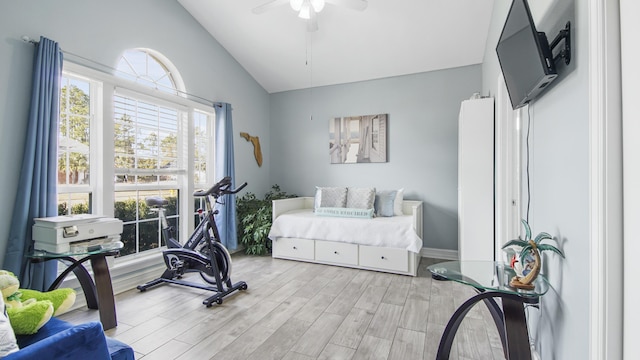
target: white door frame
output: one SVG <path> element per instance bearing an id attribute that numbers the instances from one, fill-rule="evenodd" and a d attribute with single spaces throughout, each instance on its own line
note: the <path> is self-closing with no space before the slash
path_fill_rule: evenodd
<path id="1" fill-rule="evenodd" d="M 640 11 L 640 2 L 636 0 L 620 0 L 621 55 L 622 93 L 623 143 L 624 193 L 624 223 L 623 230 L 624 262 L 623 273 L 636 275 L 640 273 L 640 263 L 636 256 L 640 251 L 640 243 L 637 239 L 637 223 L 640 218 L 640 154 L 640 128 L 635 101 L 640 97 L 640 69 L 637 64 L 640 59 L 640 44 L 637 40 L 640 30 L 640 24 L 636 18 Z M 636 304 L 640 295 L 637 282 L 632 276 L 624 276 L 623 285 L 624 318 L 623 331 L 623 359 L 631 359 L 637 356 L 637 325 L 640 321 L 640 311 Z"/>
<path id="2" fill-rule="evenodd" d="M 500 71 L 498 82 L 495 105 L 496 109 L 495 114 L 495 192 L 496 196 L 495 203 L 495 261 L 505 260 L 502 247 L 507 241 L 517 238 L 519 233 L 520 213 L 520 131 L 521 120 L 518 112 L 513 111 L 509 98 L 503 76 Z"/>
<path id="3" fill-rule="evenodd" d="M 588 12 L 589 120 L 589 219 L 590 275 L 590 350 L 590 359 L 622 359 L 622 214 L 622 136 L 620 55 L 619 0 L 589 0 L 587 7 Z"/>

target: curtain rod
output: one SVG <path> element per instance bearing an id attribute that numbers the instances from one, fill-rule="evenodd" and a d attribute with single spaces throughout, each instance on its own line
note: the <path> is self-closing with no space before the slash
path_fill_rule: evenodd
<path id="1" fill-rule="evenodd" d="M 70 55 L 78 58 L 90 63 L 98 65 L 102 67 L 110 70 L 116 73 L 131 75 L 122 71 L 112 67 L 84 57 L 64 50 L 60 47 L 60 51 L 64 54 Z M 175 91 L 188 97 L 198 99 L 201 104 L 209 106 L 220 106 L 221 102 L 214 101 L 192 94 L 174 88 Z M 36 45 L 40 42 L 25 35 L 21 37 L 21 41 L 34 45 Z M 100 69 L 93 68 L 91 69 L 103 72 L 105 72 Z M 202 103 L 203 100 L 206 103 Z M 83 63 L 79 65 L 84 65 Z"/>

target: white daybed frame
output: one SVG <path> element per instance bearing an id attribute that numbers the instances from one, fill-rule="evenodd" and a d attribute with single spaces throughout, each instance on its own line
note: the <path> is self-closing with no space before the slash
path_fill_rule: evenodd
<path id="1" fill-rule="evenodd" d="M 409 251 L 405 249 L 380 247 L 362 245 L 345 242 L 337 242 L 322 240 L 295 238 L 286 238 L 282 237 L 272 241 L 272 257 L 279 258 L 342 266 L 361 269 L 365 269 L 407 275 L 416 276 L 421 254 Z M 312 209 L 314 205 L 314 197 L 298 197 L 273 201 L 273 221 L 282 214 L 296 209 Z M 422 201 L 403 200 L 403 214 L 413 216 L 413 228 L 417 235 L 422 239 L 423 224 Z"/>

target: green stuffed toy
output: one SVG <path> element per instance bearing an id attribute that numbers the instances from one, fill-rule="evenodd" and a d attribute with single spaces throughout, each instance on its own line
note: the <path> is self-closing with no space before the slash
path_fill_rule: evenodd
<path id="1" fill-rule="evenodd" d="M 67 288 L 61 288 L 46 292 L 41 292 L 36 290 L 26 289 L 19 289 L 23 301 L 31 299 L 35 299 L 37 301 L 47 300 L 52 302 L 54 310 L 53 316 L 58 316 L 67 312 L 75 302 L 76 298 L 76 293 L 73 289 Z"/>
<path id="2" fill-rule="evenodd" d="M 61 314 L 65 312 L 72 306 L 75 301 L 76 295 L 74 289 L 58 289 L 47 292 L 41 292 L 33 290 L 23 289 L 19 289 L 19 281 L 13 273 L 4 270 L 0 270 L 0 287 L 6 306 L 7 314 L 14 332 L 19 335 L 27 335 L 36 333 L 39 329 L 47 323 L 52 316 Z"/>

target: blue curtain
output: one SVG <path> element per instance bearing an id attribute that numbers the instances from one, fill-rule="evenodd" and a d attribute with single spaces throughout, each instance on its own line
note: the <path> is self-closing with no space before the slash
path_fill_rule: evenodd
<path id="1" fill-rule="evenodd" d="M 56 272 L 56 261 L 34 264 L 30 263 L 26 258 L 27 253 L 33 249 L 32 228 L 34 218 L 53 216 L 57 215 L 56 191 L 57 177 L 57 142 L 59 111 L 60 81 L 62 70 L 62 54 L 57 43 L 42 36 L 35 50 L 32 84 L 32 92 L 23 159 L 5 256 L 3 266 L 7 270 L 14 272 L 21 281 L 21 287 L 45 291 L 55 278 Z"/>
<path id="2" fill-rule="evenodd" d="M 218 180 L 228 175 L 232 180 L 231 187 L 235 189 L 235 179 L 234 152 L 233 141 L 232 112 L 231 105 L 226 103 L 219 103 L 214 105 L 215 111 L 215 173 Z M 235 195 L 226 195 L 223 199 L 224 205 L 218 207 L 219 213 L 216 219 L 216 224 L 219 230 L 222 244 L 229 249 L 234 250 L 237 248 L 237 232 Z"/>

